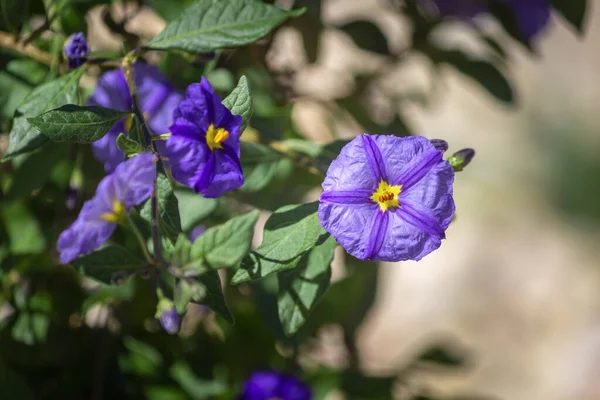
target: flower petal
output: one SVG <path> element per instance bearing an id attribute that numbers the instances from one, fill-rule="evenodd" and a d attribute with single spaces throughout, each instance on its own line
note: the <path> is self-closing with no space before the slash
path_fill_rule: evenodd
<path id="1" fill-rule="evenodd" d="M 263 372 L 256 372 L 252 374 L 245 384 L 241 397 L 242 400 L 264 400 L 279 397 L 279 388 L 282 380 L 279 373 L 272 371 L 267 371 Z"/>
<path id="2" fill-rule="evenodd" d="M 303 382 L 296 378 L 291 376 L 286 376 L 280 385 L 278 398 L 289 400 L 311 400 L 313 397 L 312 392 L 310 387 Z"/>
<path id="3" fill-rule="evenodd" d="M 98 80 L 95 91 L 88 100 L 87 104 L 91 106 L 101 106 L 121 111 L 125 111 L 130 110 L 132 105 L 131 98 L 126 80 L 123 71 L 119 69 L 115 69 L 104 73 Z"/>
<path id="4" fill-rule="evenodd" d="M 337 158 L 333 160 L 328 169 L 326 177 L 322 185 L 325 192 L 340 191 L 351 190 L 367 190 L 372 192 L 377 188 L 378 182 L 370 171 L 369 165 L 362 141 L 362 136 L 358 136 L 344 146 Z"/>
<path id="5" fill-rule="evenodd" d="M 524 40 L 528 41 L 532 38 L 545 27 L 550 19 L 550 6 L 547 0 L 514 0 L 510 2 L 514 13 L 517 25 Z"/>
<path id="6" fill-rule="evenodd" d="M 385 165 L 383 161 L 381 153 L 378 147 L 373 140 L 369 135 L 364 134 L 360 135 L 368 164 L 376 182 L 387 181 L 387 175 Z"/>
<path id="7" fill-rule="evenodd" d="M 154 190 L 154 185 L 156 177 L 156 171 L 155 156 L 151 153 L 143 153 L 131 158 L 118 166 L 112 176 L 116 194 L 118 193 L 116 200 L 121 201 L 128 209 L 133 206 L 141 204 L 151 196 Z"/>
<path id="8" fill-rule="evenodd" d="M 228 192 L 236 189 L 242 186 L 244 182 L 244 179 L 239 160 L 235 155 L 225 150 L 225 146 L 223 150 L 217 150 L 213 153 L 215 158 L 214 169 L 214 176 L 211 182 L 205 189 L 201 191 L 202 195 L 208 198 L 214 198 L 219 197 Z"/>
<path id="9" fill-rule="evenodd" d="M 411 163 L 407 165 L 405 169 L 393 184 L 402 186 L 402 191 L 406 191 L 417 183 L 436 165 L 442 160 L 442 153 L 435 149 L 430 152 L 421 154 L 417 157 Z"/>
<path id="10" fill-rule="evenodd" d="M 381 213 L 378 206 L 374 203 L 357 205 L 358 204 L 335 204 L 327 202 L 320 202 L 318 210 L 318 214 L 319 220 L 324 229 L 332 235 L 336 240 L 348 253 L 357 258 L 364 259 L 367 251 L 367 244 L 368 240 L 365 234 L 365 227 L 371 227 L 376 213 Z"/>
<path id="11" fill-rule="evenodd" d="M 354 191 L 335 191 L 325 192 L 321 194 L 320 201 L 323 202 L 327 202 L 335 204 L 370 204 L 374 202 L 371 199 L 372 191 L 364 190 L 356 190 Z"/>
<path id="12" fill-rule="evenodd" d="M 118 137 L 119 133 L 124 131 L 124 122 L 121 120 L 115 124 L 115 126 L 103 137 L 92 144 L 92 150 L 95 158 L 104 164 L 104 168 L 107 173 L 113 172 L 118 165 L 124 160 L 124 153 L 119 150 L 115 140 Z"/>
<path id="13" fill-rule="evenodd" d="M 368 236 L 367 241 L 367 245 L 364 256 L 364 259 L 378 260 L 378 254 L 381 248 L 387 233 L 390 215 L 390 212 L 377 212 L 374 216 L 372 224 L 370 228 L 367 232 Z"/>
<path id="14" fill-rule="evenodd" d="M 445 239 L 445 232 L 436 219 L 426 211 L 419 207 L 408 202 L 404 202 L 399 210 L 397 210 L 397 215 L 404 220 L 404 221 L 425 232 L 432 236 L 437 236 L 441 239 Z"/>

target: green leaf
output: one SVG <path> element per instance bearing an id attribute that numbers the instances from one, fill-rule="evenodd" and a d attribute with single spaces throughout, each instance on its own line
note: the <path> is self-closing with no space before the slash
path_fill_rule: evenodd
<path id="1" fill-rule="evenodd" d="M 201 261 L 201 264 L 211 269 L 223 268 L 236 266 L 247 253 L 250 249 L 255 225 L 259 214 L 257 209 L 247 214 L 230 219 L 224 224 L 212 227 L 208 229 L 200 236 L 196 240 L 193 244 L 191 250 L 191 261 Z"/>
<path id="2" fill-rule="evenodd" d="M 29 152 L 40 146 L 46 142 L 48 138 L 40 133 L 36 128 L 29 124 L 27 118 L 34 117 L 56 107 L 71 103 L 78 103 L 78 84 L 83 72 L 83 68 L 78 68 L 70 73 L 52 81 L 43 84 L 35 88 L 24 100 L 22 104 L 18 107 L 10 134 L 8 150 L 3 159 L 4 162 L 18 155 Z"/>
<path id="3" fill-rule="evenodd" d="M 19 78 L 5 71 L 0 71 L 0 117 L 4 119 L 12 119 L 17 108 L 22 102 L 27 95 L 31 92 L 32 88 L 30 85 L 24 82 Z"/>
<path id="4" fill-rule="evenodd" d="M 129 336 L 123 339 L 123 344 L 129 351 L 128 355 L 122 356 L 119 360 L 120 368 L 127 372 L 134 373 L 137 375 L 150 377 L 156 375 L 163 362 L 162 354 L 154 347 L 144 342 Z"/>
<path id="5" fill-rule="evenodd" d="M 240 189 L 244 191 L 252 192 L 261 190 L 270 183 L 277 174 L 280 165 L 286 161 L 280 153 L 264 145 L 251 143 L 241 141 L 240 146 L 241 162 L 244 175 L 244 184 Z"/>
<path id="6" fill-rule="evenodd" d="M 15 33 L 19 31 L 20 25 L 28 15 L 27 11 L 29 7 L 29 0 L 0 0 L 0 27 L 4 28 L 4 29 Z"/>
<path id="7" fill-rule="evenodd" d="M 27 380 L 22 376 L 11 370 L 4 360 L 0 359 L 0 398 L 5 399 L 34 400 L 34 395 L 30 388 L 29 388 Z"/>
<path id="8" fill-rule="evenodd" d="M 219 201 L 213 198 L 206 198 L 189 190 L 183 189 L 175 189 L 174 193 L 178 200 L 182 229 L 186 231 L 190 230 L 197 226 L 203 219 L 207 217 L 217 209 Z"/>
<path id="9" fill-rule="evenodd" d="M 272 273 L 291 269 L 297 266 L 305 253 L 326 240 L 328 236 L 320 224 L 317 216 L 318 202 L 305 204 L 285 206 L 275 211 L 266 223 L 264 233 L 262 245 L 243 259 L 240 268 L 233 277 L 231 283 L 238 284 L 247 281 L 261 278 Z"/>
<path id="10" fill-rule="evenodd" d="M 178 282 L 174 292 L 174 299 L 173 299 L 177 312 L 181 314 L 185 312 L 187 304 L 191 301 L 197 302 L 197 303 L 202 301 L 206 294 L 206 288 L 199 282 L 193 279 L 183 279 Z"/>
<path id="11" fill-rule="evenodd" d="M 117 147 L 128 157 L 144 152 L 143 146 L 139 143 L 131 139 L 123 133 L 120 133 L 117 138 L 116 143 L 117 141 Z"/>
<path id="12" fill-rule="evenodd" d="M 67 104 L 56 109 L 48 111 L 38 116 L 31 118 L 27 118 L 28 122 L 53 141 L 58 142 L 91 143 L 100 139 L 114 126 L 116 122 L 130 114 L 130 112 L 118 111 L 98 106 L 94 106 L 84 107 L 71 104 Z"/>
<path id="13" fill-rule="evenodd" d="M 298 266 L 292 270 L 281 272 L 278 277 L 279 281 L 278 308 L 280 321 L 286 335 L 290 336 L 297 332 L 308 317 L 314 306 L 320 299 L 328 288 L 331 276 L 331 270 L 330 265 L 332 261 L 337 243 L 331 235 L 324 243 L 318 245 L 307 254 L 303 256 Z"/>
<path id="14" fill-rule="evenodd" d="M 233 90 L 222 102 L 234 115 L 241 115 L 243 118 L 243 123 L 240 129 L 240 134 L 242 134 L 248 125 L 253 112 L 253 107 L 251 93 L 247 81 L 246 76 L 241 76 L 237 85 Z"/>
<path id="15" fill-rule="evenodd" d="M 230 47 L 239 47 L 256 41 L 265 36 L 273 29 L 289 18 L 298 16 L 304 13 L 304 9 L 286 11 L 277 7 L 254 0 L 199 0 L 184 10 L 181 16 L 170 22 L 160 34 L 146 45 L 147 48 L 155 50 L 164 50 L 175 49 L 198 53 L 207 52 Z"/>
<path id="16" fill-rule="evenodd" d="M 158 197 L 159 223 L 160 228 L 169 238 L 174 243 L 178 236 L 182 232 L 177 198 L 174 194 L 169 178 L 162 172 L 157 175 L 157 193 Z M 140 214 L 146 221 L 152 221 L 151 198 L 144 203 L 141 209 Z"/>
<path id="17" fill-rule="evenodd" d="M 205 305 L 215 312 L 222 316 L 227 321 L 232 324 L 234 323 L 233 317 L 226 303 L 221 283 L 218 272 L 214 270 L 211 270 L 197 278 L 201 284 L 203 284 L 206 289 L 206 293 L 201 303 Z"/>
<path id="18" fill-rule="evenodd" d="M 15 255 L 20 254 L 40 253 L 45 250 L 46 243 L 45 238 L 41 230 L 38 220 L 22 202 L 11 202 L 3 205 L 2 212 L 3 218 L 8 236 L 10 240 L 10 252 Z"/>
<path id="19" fill-rule="evenodd" d="M 217 376 L 215 380 L 208 380 L 202 379 L 196 376 L 188 364 L 182 361 L 177 361 L 170 369 L 170 375 L 193 400 L 203 400 L 223 397 L 228 392 L 229 386 L 226 377 L 221 377 Z"/>
<path id="20" fill-rule="evenodd" d="M 148 266 L 146 261 L 134 255 L 125 248 L 114 244 L 110 244 L 101 249 L 77 259 L 72 262 L 75 267 L 81 270 L 84 274 L 101 282 L 111 284 L 112 279 L 120 276 L 124 273 L 135 272 Z"/>
<path id="21" fill-rule="evenodd" d="M 588 0 L 551 0 L 550 2 L 553 8 L 564 17 L 566 21 L 570 23 L 576 30 L 579 34 L 583 34 L 583 26 L 588 5 Z"/>
<path id="22" fill-rule="evenodd" d="M 49 317 L 47 315 L 38 313 L 22 312 L 17 319 L 12 329 L 12 335 L 15 340 L 24 344 L 31 345 L 45 341 L 50 323 Z"/>

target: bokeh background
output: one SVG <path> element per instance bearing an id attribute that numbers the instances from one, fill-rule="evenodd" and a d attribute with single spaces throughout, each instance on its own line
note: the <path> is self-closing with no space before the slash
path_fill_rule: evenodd
<path id="1" fill-rule="evenodd" d="M 578 34 L 557 14 L 533 42 L 533 52 L 510 38 L 492 18 L 477 17 L 477 25 L 504 48 L 504 56 L 492 55 L 478 33 L 461 20 L 447 22 L 436 30 L 434 38 L 440 49 L 459 49 L 471 57 L 483 57 L 498 65 L 510 88 L 490 89 L 448 64 L 435 68 L 428 57 L 410 50 L 412 43 L 410 22 L 396 10 L 396 2 L 379 0 L 276 1 L 280 6 L 307 5 L 308 15 L 280 28 L 266 45 L 253 48 L 244 56 L 264 60 L 264 69 L 274 76 L 276 99 L 285 103 L 295 134 L 325 144 L 364 133 L 409 133 L 448 140 L 452 152 L 468 146 L 477 150 L 476 158 L 455 180 L 456 217 L 441 248 L 420 262 L 384 263 L 377 268 L 362 264 L 358 273 L 365 288 L 355 294 L 361 298 L 361 308 L 349 304 L 347 313 L 362 313 L 351 330 L 357 341 L 349 349 L 348 327 L 334 323 L 321 326 L 309 346 L 300 352 L 309 362 L 335 368 L 353 365 L 369 376 L 397 376 L 422 350 L 440 342 L 450 346 L 467 361 L 456 369 L 427 364 L 413 369 L 406 379 L 433 397 L 521 400 L 600 400 L 600 117 L 600 0 L 589 0 L 582 36 Z M 172 4 L 170 0 L 154 0 L 144 7 L 127 3 L 126 12 L 132 14 L 125 27 L 143 40 L 155 36 L 165 25 Z M 98 8 L 87 14 L 87 32 L 93 50 L 119 50 L 122 38 L 107 27 L 105 10 Z M 276 125 L 266 120 L 282 109 L 256 90 L 255 99 L 258 117 L 252 126 L 263 135 Z M 348 257 L 339 248 L 334 261 L 333 280 L 342 280 L 347 274 Z M 200 78 L 171 68 L 171 78 L 183 82 Z M 222 71 L 213 77 L 225 89 L 234 79 Z M 111 14 L 116 21 L 124 14 L 121 4 L 113 4 Z M 396 382 L 395 398 L 406 398 L 406 386 Z M 319 189 L 301 193 L 305 200 L 316 199 Z M 6 147 L 6 135 L 1 135 L 0 155 Z M 344 398 L 335 389 L 326 398 Z M 85 79 L 86 87 L 93 88 L 94 76 Z M 255 85 L 262 80 L 256 70 Z M 153 54 L 150 60 L 165 62 Z M 260 244 L 260 228 L 254 241 Z"/>

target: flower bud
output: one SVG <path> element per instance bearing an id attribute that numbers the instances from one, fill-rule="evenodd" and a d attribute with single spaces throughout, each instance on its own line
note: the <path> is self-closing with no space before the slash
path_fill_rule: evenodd
<path id="1" fill-rule="evenodd" d="M 68 61 L 68 66 L 71 70 L 77 68 L 85 63 L 90 52 L 91 51 L 84 34 L 80 32 L 79 33 L 73 34 L 68 40 L 64 48 L 64 54 Z"/>
<path id="2" fill-rule="evenodd" d="M 449 146 L 448 145 L 447 141 L 440 139 L 431 139 L 430 141 L 431 143 L 435 148 L 443 153 L 443 152 L 447 151 Z"/>
<path id="3" fill-rule="evenodd" d="M 200 236 L 206 231 L 206 227 L 203 225 L 198 225 L 189 233 L 188 238 L 192 243 Z"/>
<path id="4" fill-rule="evenodd" d="M 180 320 L 180 316 L 176 309 L 174 305 L 170 308 L 162 311 L 159 318 L 161 325 L 166 332 L 170 334 L 176 334 L 179 330 Z"/>
<path id="5" fill-rule="evenodd" d="M 470 148 L 465 148 L 455 153 L 447 159 L 448 161 L 453 168 L 456 172 L 461 171 L 468 165 L 469 165 L 475 155 L 475 150 Z"/>

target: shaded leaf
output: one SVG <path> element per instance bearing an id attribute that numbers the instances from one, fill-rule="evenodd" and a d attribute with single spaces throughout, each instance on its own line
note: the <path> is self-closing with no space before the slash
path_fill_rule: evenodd
<path id="1" fill-rule="evenodd" d="M 229 95 L 221 102 L 235 115 L 241 115 L 243 118 L 243 123 L 240 129 L 240 134 L 244 132 L 249 122 L 253 112 L 253 105 L 250 90 L 245 76 L 242 76 L 239 80 L 237 85 Z"/>
<path id="2" fill-rule="evenodd" d="M 157 185 L 158 207 L 160 219 L 159 223 L 161 229 L 169 238 L 174 243 L 178 235 L 182 232 L 177 198 L 174 194 L 169 178 L 162 172 L 157 175 Z M 148 199 L 141 208 L 140 215 L 147 221 L 152 221 L 152 214 L 151 203 L 152 199 Z"/>
<path id="3" fill-rule="evenodd" d="M 127 157 L 135 155 L 145 151 L 144 150 L 143 146 L 139 143 L 131 139 L 126 135 L 124 133 L 120 133 L 117 138 L 116 141 L 119 150 L 123 152 Z"/>
<path id="4" fill-rule="evenodd" d="M 583 26 L 588 5 L 588 0 L 550 0 L 552 7 L 560 14 L 564 17 L 579 34 L 583 34 Z"/>
<path id="5" fill-rule="evenodd" d="M 5 399 L 34 400 L 34 396 L 33 393 L 29 387 L 26 379 L 9 368 L 6 362 L 0 359 L 0 398 Z"/>
<path id="6" fill-rule="evenodd" d="M 114 278 L 119 277 L 124 273 L 136 272 L 148 265 L 146 261 L 134 255 L 124 247 L 114 244 L 110 244 L 101 249 L 72 261 L 73 265 L 86 275 L 99 281 L 105 283 L 110 284 Z"/>
<path id="7" fill-rule="evenodd" d="M 41 229 L 39 222 L 26 206 L 23 202 L 11 202 L 3 205 L 2 212 L 5 226 L 10 242 L 10 252 L 15 255 L 20 254 L 40 253 L 45 250 L 46 241 Z"/>
<path id="8" fill-rule="evenodd" d="M 116 122 L 130 114 L 130 112 L 124 111 L 118 111 L 98 106 L 92 106 L 84 107 L 71 104 L 67 104 L 56 109 L 48 111 L 38 116 L 26 120 L 54 142 L 92 143 L 100 139 L 114 126 Z"/>
<path id="9" fill-rule="evenodd" d="M 380 54 L 386 55 L 390 55 L 387 39 L 378 26 L 372 22 L 364 20 L 365 21 L 355 21 L 341 27 L 341 30 L 350 35 L 358 47 L 362 49 Z"/>
<path id="10" fill-rule="evenodd" d="M 279 316 L 285 334 L 289 336 L 294 334 L 304 323 L 315 305 L 320 299 L 328 288 L 331 276 L 331 270 L 330 265 L 332 261 L 337 243 L 331 235 L 325 242 L 316 246 L 307 254 L 303 256 L 298 266 L 291 270 L 280 273 L 278 277 L 279 281 L 278 306 Z"/>
<path id="11" fill-rule="evenodd" d="M 0 27 L 12 32 L 18 32 L 21 23 L 28 15 L 27 11 L 29 7 L 29 0 L 0 0 Z"/>
<path id="12" fill-rule="evenodd" d="M 277 174 L 281 163 L 283 162 L 283 156 L 278 152 L 264 145 L 251 143 L 242 141 L 240 144 L 241 163 L 244 176 L 244 183 L 240 190 L 250 192 L 259 191 L 269 184 Z"/>
<path id="13" fill-rule="evenodd" d="M 213 270 L 206 273 L 197 278 L 206 288 L 206 292 L 205 296 L 201 302 L 212 310 L 220 315 L 230 323 L 234 324 L 234 319 L 226 303 L 222 288 L 221 281 L 217 272 Z"/>
<path id="14" fill-rule="evenodd" d="M 158 36 L 145 45 L 148 49 L 161 50 L 175 49 L 198 53 L 207 52 L 230 47 L 239 47 L 256 41 L 267 35 L 273 29 L 289 18 L 301 15 L 305 9 L 286 11 L 279 8 L 256 0 L 199 0 L 184 10 L 181 16 L 170 22 Z"/>
<path id="15" fill-rule="evenodd" d="M 215 211 L 218 206 L 218 199 L 210 198 L 206 198 L 189 190 L 176 188 L 174 193 L 178 200 L 181 222 L 181 226 L 184 231 L 188 231 L 196 226 L 205 218 Z"/>
<path id="16" fill-rule="evenodd" d="M 263 241 L 260 247 L 251 253 L 242 260 L 241 266 L 232 279 L 232 283 L 236 284 L 250 280 L 258 279 L 267 275 L 296 267 L 304 254 L 318 244 L 323 242 L 328 236 L 320 224 L 317 216 L 318 202 L 305 204 L 285 206 L 275 211 L 266 223 L 264 233 Z"/>

